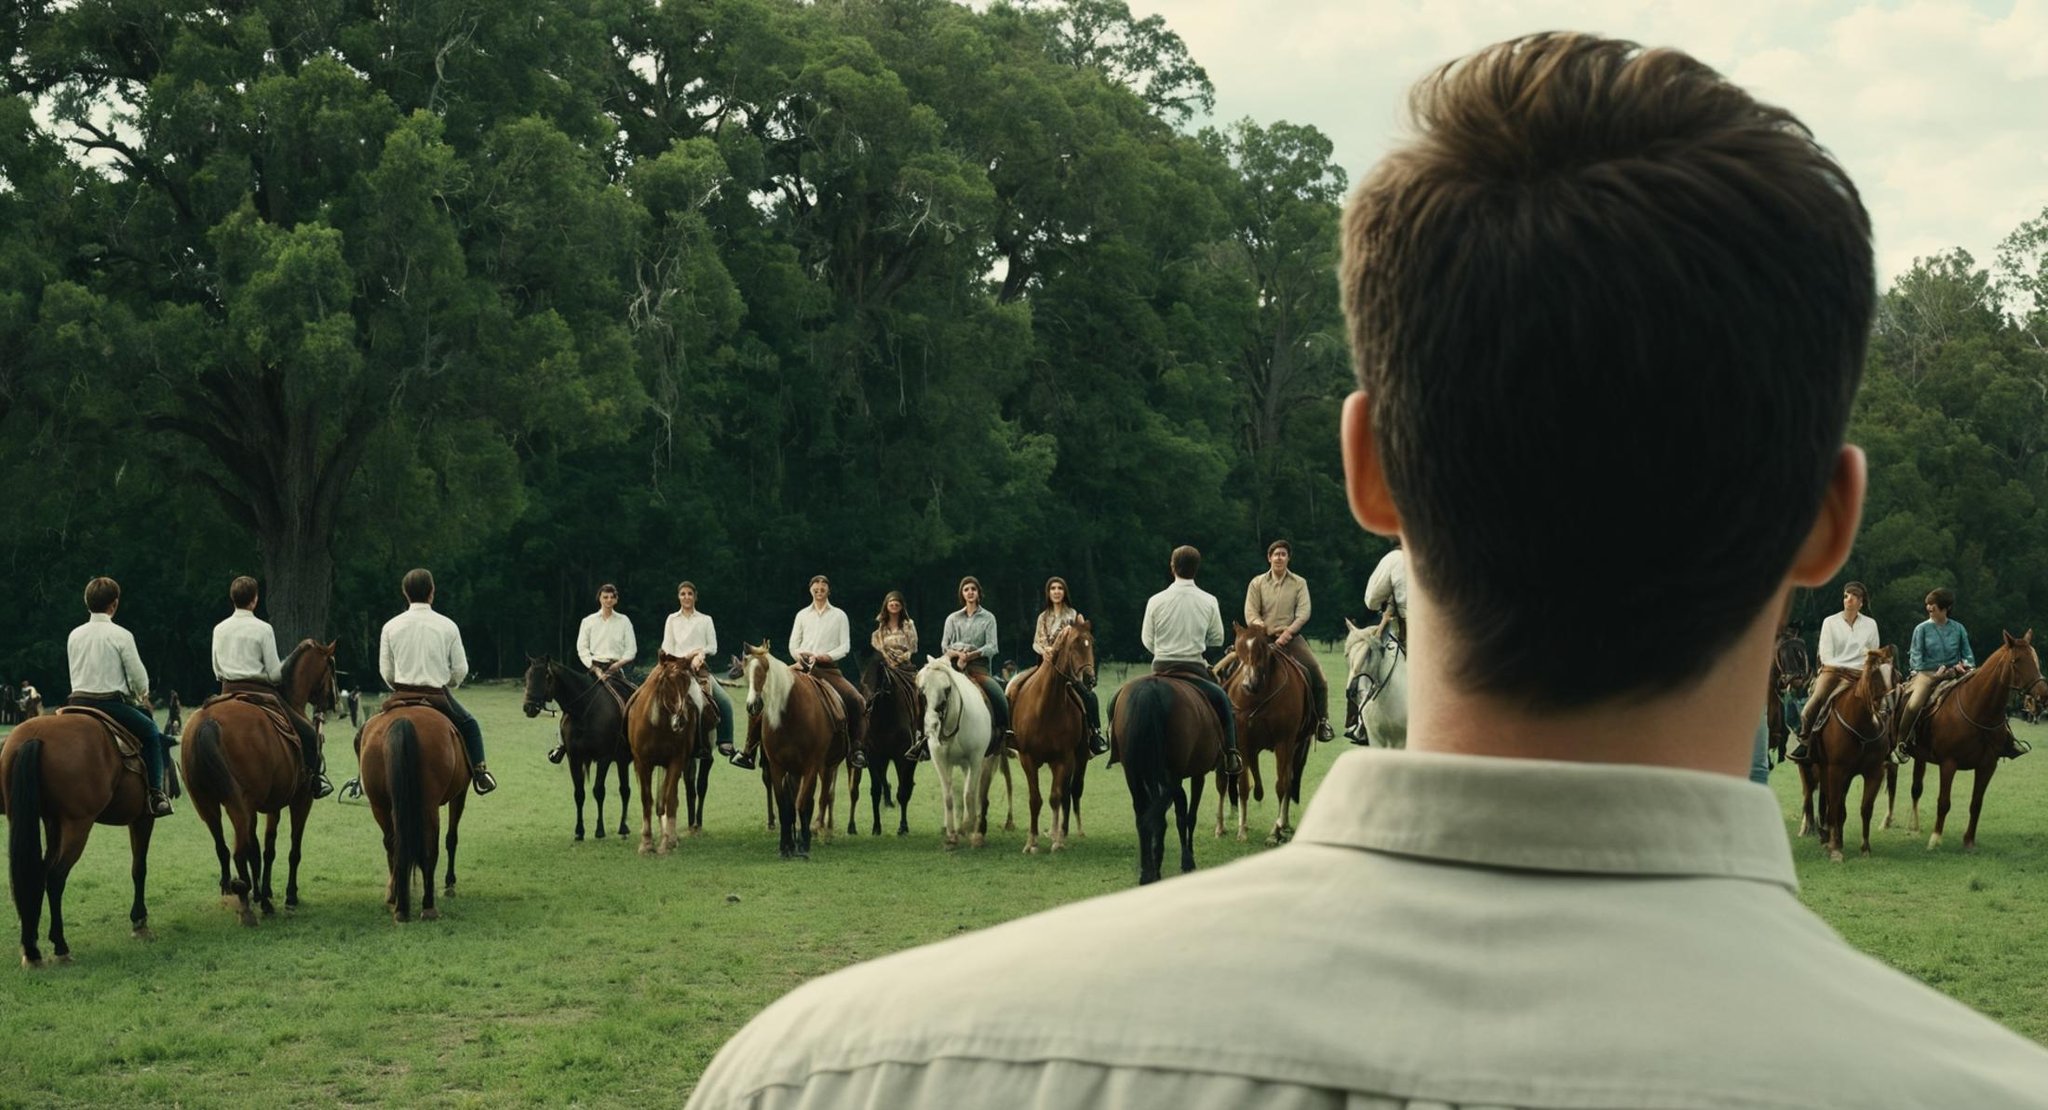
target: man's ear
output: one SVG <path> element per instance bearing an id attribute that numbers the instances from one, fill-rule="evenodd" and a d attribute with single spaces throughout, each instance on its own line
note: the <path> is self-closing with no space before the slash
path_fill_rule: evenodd
<path id="1" fill-rule="evenodd" d="M 1792 565 L 1788 580 L 1795 586 L 1816 587 L 1824 585 L 1838 573 L 1849 555 L 1858 531 L 1867 484 L 1867 461 L 1860 447 L 1845 444 L 1839 451 L 1816 518 Z"/>
<path id="2" fill-rule="evenodd" d="M 1354 517 L 1365 530 L 1382 536 L 1394 536 L 1400 534 L 1401 522 L 1379 460 L 1368 395 L 1361 391 L 1353 391 L 1344 401 L 1340 424 L 1340 442 L 1346 480 L 1347 498 Z"/>

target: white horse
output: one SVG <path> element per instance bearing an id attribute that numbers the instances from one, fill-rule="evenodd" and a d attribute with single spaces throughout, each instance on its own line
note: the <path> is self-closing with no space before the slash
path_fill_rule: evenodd
<path id="1" fill-rule="evenodd" d="M 965 830 L 973 847 L 983 847 L 985 840 L 981 827 L 987 807 L 990 774 L 1003 753 L 988 756 L 992 724 L 986 701 L 973 679 L 942 657 L 930 657 L 915 679 L 926 703 L 924 729 L 932 758 L 940 776 L 945 846 L 955 848 Z"/>
<path id="2" fill-rule="evenodd" d="M 1374 747 L 1405 748 L 1408 711 L 1406 703 L 1406 650 L 1398 641 L 1375 634 L 1374 629 L 1359 627 L 1346 618 L 1347 696 L 1362 707 L 1357 723 L 1352 730 L 1354 740 L 1369 740 Z"/>

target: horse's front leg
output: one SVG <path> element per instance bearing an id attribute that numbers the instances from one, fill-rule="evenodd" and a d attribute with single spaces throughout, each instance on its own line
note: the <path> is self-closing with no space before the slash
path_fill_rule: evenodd
<path id="1" fill-rule="evenodd" d="M 131 875 L 133 894 L 130 917 L 133 936 L 137 939 L 147 941 L 156 939 L 148 925 L 145 892 L 148 868 L 148 855 L 155 819 L 146 819 L 129 825 L 131 845 Z"/>
<path id="2" fill-rule="evenodd" d="M 310 795 L 302 793 L 301 799 L 292 803 L 290 829 L 291 841 L 288 856 L 288 878 L 285 904 L 288 913 L 300 905 L 298 875 L 302 857 L 303 832 L 311 807 Z"/>
<path id="3" fill-rule="evenodd" d="M 585 822 L 584 817 L 585 795 L 585 777 L 588 764 L 584 757 L 572 751 L 569 760 L 576 817 L 574 829 L 574 840 L 581 841 L 585 839 Z M 602 836 L 602 829 L 598 835 Z"/>
<path id="4" fill-rule="evenodd" d="M 272 886 L 280 812 L 273 812 L 265 816 L 265 829 L 260 880 L 258 884 L 257 899 L 264 916 L 274 916 L 275 910 Z"/>
<path id="5" fill-rule="evenodd" d="M 1934 829 L 1927 846 L 1930 851 L 1939 847 L 1945 828 L 1945 819 L 1951 807 L 1952 783 L 1957 767 L 1953 760 L 1944 760 L 1940 766 L 1940 777 L 1936 816 Z"/>
<path id="6" fill-rule="evenodd" d="M 628 816 L 630 797 L 630 789 L 628 783 L 630 768 L 628 761 L 620 761 L 617 766 L 617 777 L 620 799 L 620 822 L 617 828 L 617 835 L 622 838 L 627 837 L 630 833 Z"/>
<path id="7" fill-rule="evenodd" d="M 602 757 L 595 762 L 595 768 L 592 778 L 591 792 L 595 810 L 595 838 L 604 839 L 607 835 L 607 823 L 605 815 L 606 779 L 613 765 L 612 760 L 608 757 Z M 622 800 L 621 813 L 623 822 L 624 814 L 624 805 Z M 581 816 L 579 812 L 579 829 L 581 824 Z"/>
<path id="8" fill-rule="evenodd" d="M 634 766 L 640 781 L 642 796 L 643 822 L 638 851 L 640 855 L 652 855 L 656 849 L 654 826 L 654 794 L 651 781 L 653 770 L 651 762 L 642 758 L 636 758 Z"/>

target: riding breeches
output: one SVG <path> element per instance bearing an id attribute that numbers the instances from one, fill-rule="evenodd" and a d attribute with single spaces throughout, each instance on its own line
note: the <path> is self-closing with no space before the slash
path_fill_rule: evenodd
<path id="1" fill-rule="evenodd" d="M 1911 741 L 1917 722 L 1931 694 L 1940 681 L 1933 672 L 1921 672 L 1913 674 L 1908 683 L 1897 742 L 1903 744 Z"/>
<path id="2" fill-rule="evenodd" d="M 1328 718 L 1328 691 L 1327 680 L 1305 637 L 1295 635 L 1282 650 L 1302 665 L 1310 685 L 1311 714 L 1318 723 Z"/>
<path id="3" fill-rule="evenodd" d="M 1859 681 L 1862 676 L 1862 671 L 1843 667 L 1825 666 L 1814 679 L 1809 691 L 1807 701 L 1800 718 L 1799 731 L 1802 736 L 1814 729 L 1814 716 L 1838 687 Z"/>
<path id="4" fill-rule="evenodd" d="M 819 661 L 812 664 L 811 673 L 826 682 L 839 693 L 844 704 L 848 728 L 850 748 L 864 749 L 865 725 L 865 702 L 857 688 L 845 676 L 834 662 Z"/>

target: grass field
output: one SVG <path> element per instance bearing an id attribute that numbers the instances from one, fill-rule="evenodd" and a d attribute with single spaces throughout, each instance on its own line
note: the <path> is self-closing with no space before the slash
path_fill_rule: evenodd
<path id="1" fill-rule="evenodd" d="M 121 829 L 98 828 L 66 895 L 74 966 L 31 972 L 0 965 L 0 1105 L 361 1103 L 678 1105 L 721 1042 L 766 1003 L 801 981 L 853 962 L 1132 884 L 1136 841 L 1120 772 L 1095 764 L 1084 809 L 1087 836 L 1062 855 L 1022 856 L 1025 793 L 1018 782 L 1018 832 L 993 834 L 987 849 L 942 851 L 935 780 L 927 764 L 911 804 L 911 836 L 871 838 L 863 800 L 860 837 L 837 835 L 803 864 L 779 861 L 755 775 L 714 767 L 706 834 L 667 858 L 638 857 L 639 796 L 631 803 L 632 836 L 572 843 L 573 812 L 566 770 L 543 761 L 556 723 L 522 717 L 517 690 L 505 685 L 465 690 L 464 700 L 482 720 L 502 790 L 469 806 L 460 849 L 460 891 L 439 922 L 394 926 L 382 903 L 384 858 L 364 804 L 320 802 L 309 825 L 301 911 L 244 930 L 220 903 L 211 841 L 188 805 L 158 830 L 151 859 L 152 945 L 128 937 L 128 849 Z M 1795 845 L 1806 900 L 1853 943 L 2041 1041 L 2048 1041 L 2048 952 L 2035 943 L 2048 898 L 2048 751 L 2003 770 L 1990 791 L 1978 854 L 1959 854 L 1965 790 L 1940 853 L 1899 829 L 1875 833 L 1872 857 L 1831 866 L 1810 839 Z M 1203 833 L 1196 854 L 1206 868 L 1264 849 Z M 1340 741 L 1312 752 L 1309 801 L 1324 769 L 1347 747 Z M 330 748 L 338 782 L 351 771 L 345 726 Z M 1773 779 L 1789 814 L 1796 805 L 1796 778 L 1787 769 Z M 1271 801 L 1253 809 L 1256 830 L 1272 822 Z M 614 834 L 621 815 L 615 791 L 606 808 Z M 2038 744 L 2048 728 L 2019 727 Z"/>

